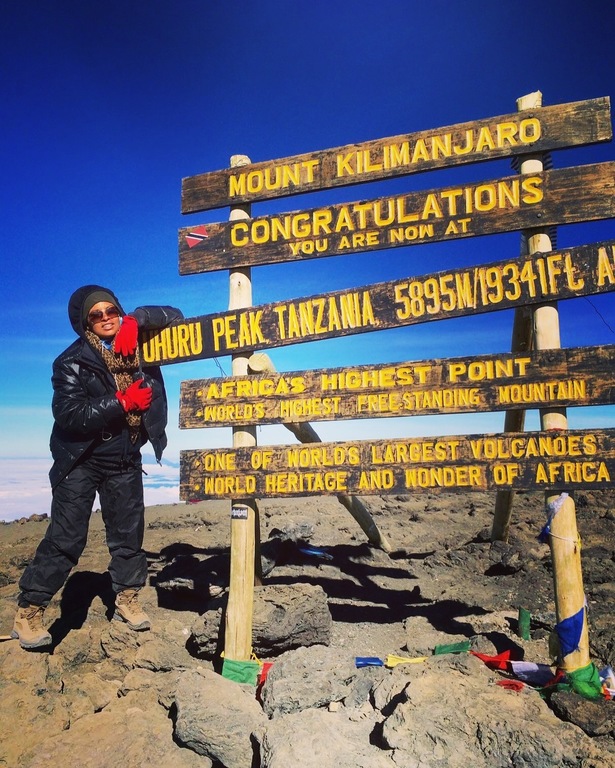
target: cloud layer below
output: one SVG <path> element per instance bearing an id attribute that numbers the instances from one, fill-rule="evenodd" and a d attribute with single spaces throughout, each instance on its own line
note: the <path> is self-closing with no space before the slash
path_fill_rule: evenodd
<path id="1" fill-rule="evenodd" d="M 50 513 L 51 493 L 48 477 L 51 462 L 50 458 L 0 458 L 0 521 L 10 521 L 36 514 Z M 179 466 L 160 466 L 154 463 L 149 464 L 144 457 L 144 468 L 147 473 L 143 479 L 146 506 L 179 503 Z M 99 505 L 97 500 L 94 506 L 95 510 Z"/>

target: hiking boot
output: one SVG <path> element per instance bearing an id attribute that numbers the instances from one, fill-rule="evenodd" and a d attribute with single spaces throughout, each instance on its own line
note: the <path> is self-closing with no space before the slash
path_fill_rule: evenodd
<path id="1" fill-rule="evenodd" d="M 149 618 L 140 605 L 138 597 L 139 589 L 127 589 L 120 592 L 116 595 L 114 619 L 124 621 L 132 629 L 136 631 L 141 631 L 150 629 L 151 623 Z"/>
<path id="2" fill-rule="evenodd" d="M 13 629 L 11 633 L 11 637 L 19 640 L 21 647 L 25 649 L 32 649 L 50 645 L 52 642 L 52 637 L 44 627 L 42 622 L 45 606 L 30 605 L 25 607 L 19 607 L 15 617 Z"/>

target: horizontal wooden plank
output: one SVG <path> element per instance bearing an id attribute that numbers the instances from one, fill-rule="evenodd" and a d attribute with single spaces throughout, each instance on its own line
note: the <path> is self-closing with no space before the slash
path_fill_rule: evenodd
<path id="1" fill-rule="evenodd" d="M 302 422 L 469 412 L 502 411 L 521 408 L 584 406 L 615 403 L 613 372 L 615 368 L 615 345 L 606 346 L 538 351 L 527 354 L 505 354 L 416 361 L 346 368 L 334 368 L 273 374 L 202 379 L 181 382 L 179 428 L 193 428 Z"/>
<path id="2" fill-rule="evenodd" d="M 452 436 L 347 442 L 181 451 L 180 456 L 180 498 L 184 500 L 261 498 L 316 495 L 381 495 L 413 492 L 508 490 L 563 490 L 611 488 L 615 474 L 615 429 Z"/>
<path id="3" fill-rule="evenodd" d="M 318 190 L 401 176 L 469 163 L 475 163 L 503 157 L 604 142 L 612 139 L 609 97 L 545 107 L 428 130 L 410 133 L 247 165 L 239 169 L 226 169 L 192 176 L 182 179 L 182 213 L 192 213 L 228 205 L 283 197 Z"/>
<path id="4" fill-rule="evenodd" d="M 611 218 L 615 217 L 615 161 L 504 178 L 305 210 L 179 229 L 179 270 L 182 275 L 266 264 L 292 262 L 457 239 L 524 229 Z"/>
<path id="5" fill-rule="evenodd" d="M 141 350 L 143 362 L 161 364 L 182 362 L 397 327 L 575 297 L 615 291 L 615 239 L 549 253 L 513 258 L 484 265 L 454 269 L 351 289 L 186 319 L 165 329 L 145 333 Z"/>

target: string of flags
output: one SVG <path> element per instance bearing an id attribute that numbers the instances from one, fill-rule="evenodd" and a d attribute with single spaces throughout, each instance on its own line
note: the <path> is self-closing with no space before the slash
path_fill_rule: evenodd
<path id="1" fill-rule="evenodd" d="M 509 690 L 519 691 L 528 686 L 536 690 L 541 696 L 546 697 L 556 691 L 566 690 L 573 691 L 585 698 L 595 700 L 603 698 L 610 700 L 615 699 L 615 674 L 609 665 L 600 671 L 593 662 L 578 670 L 565 672 L 559 668 L 554 672 L 550 665 L 511 659 L 510 649 L 496 655 L 484 654 L 471 650 L 470 641 L 463 641 L 458 643 L 439 645 L 434 648 L 433 655 L 456 654 L 469 653 L 479 659 L 492 670 L 504 673 L 511 676 L 497 681 L 497 685 Z M 236 682 L 253 685 L 257 688 L 257 697 L 274 662 L 261 662 L 253 653 L 250 661 L 223 660 L 222 676 Z M 355 667 L 360 668 L 371 666 L 393 668 L 399 665 L 418 664 L 426 661 L 429 656 L 407 657 L 390 654 L 383 659 L 375 656 L 355 657 Z"/>

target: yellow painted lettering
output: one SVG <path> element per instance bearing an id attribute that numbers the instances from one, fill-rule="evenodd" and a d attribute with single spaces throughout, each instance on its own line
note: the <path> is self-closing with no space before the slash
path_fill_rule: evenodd
<path id="1" fill-rule="evenodd" d="M 615 247 L 611 245 L 611 252 L 613 259 L 613 264 L 610 260 L 605 247 L 600 247 L 598 250 L 597 273 L 597 285 L 600 287 L 606 285 L 613 285 L 615 282 Z"/>
<path id="2" fill-rule="evenodd" d="M 490 130 L 488 126 L 484 126 L 480 129 L 476 144 L 476 152 L 481 151 L 484 149 L 495 149 L 495 142 L 492 135 Z"/>
<path id="3" fill-rule="evenodd" d="M 246 222 L 238 222 L 231 227 L 230 234 L 231 244 L 236 247 L 240 247 L 246 245 L 249 240 L 248 236 L 249 228 Z"/>
<path id="4" fill-rule="evenodd" d="M 344 176 L 350 176 L 355 175 L 354 169 L 351 165 L 351 161 L 353 157 L 353 153 L 349 153 L 346 155 L 337 155 L 336 160 L 336 174 L 338 178 Z"/>
<path id="5" fill-rule="evenodd" d="M 229 196 L 234 197 L 238 195 L 244 195 L 246 191 L 246 180 L 245 173 L 242 173 L 237 176 L 234 174 L 231 175 L 229 179 Z"/>

